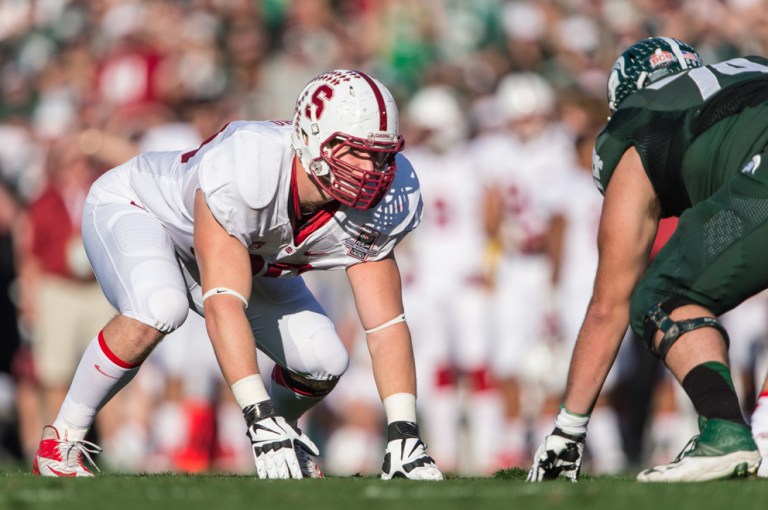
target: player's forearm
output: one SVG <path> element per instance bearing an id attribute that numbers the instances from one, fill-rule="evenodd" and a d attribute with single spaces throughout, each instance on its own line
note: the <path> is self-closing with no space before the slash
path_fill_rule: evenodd
<path id="1" fill-rule="evenodd" d="M 569 371 L 567 388 L 564 404 L 571 413 L 586 414 L 590 413 L 599 394 L 603 384 L 614 361 L 628 325 L 628 315 L 620 306 L 607 310 L 591 305 L 588 311 L 574 348 Z"/>
<path id="2" fill-rule="evenodd" d="M 382 400 L 393 394 L 402 393 L 416 394 L 416 373 L 410 334 L 406 323 L 397 323 L 384 330 L 367 335 L 367 342 L 372 362 L 373 372 L 378 391 Z"/>
<path id="3" fill-rule="evenodd" d="M 220 296 L 217 303 L 206 303 L 205 311 L 207 331 L 223 375 L 229 386 L 244 378 L 259 373 L 253 336 L 249 323 L 244 313 L 242 303 L 232 296 Z"/>

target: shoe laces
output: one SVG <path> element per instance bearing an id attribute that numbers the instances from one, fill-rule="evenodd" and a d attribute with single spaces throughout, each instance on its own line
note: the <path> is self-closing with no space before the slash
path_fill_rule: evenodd
<path id="1" fill-rule="evenodd" d="M 673 461 L 675 463 L 680 462 L 684 458 L 686 454 L 695 449 L 699 441 L 700 435 L 694 435 L 688 442 Z"/>
<path id="2" fill-rule="evenodd" d="M 65 462 L 70 466 L 70 454 L 74 453 L 76 462 L 79 466 L 84 467 L 82 460 L 85 458 L 91 466 L 100 472 L 100 470 L 91 456 L 91 454 L 98 454 L 102 452 L 102 448 L 91 442 L 83 440 L 56 440 L 59 444 L 59 450 Z"/>

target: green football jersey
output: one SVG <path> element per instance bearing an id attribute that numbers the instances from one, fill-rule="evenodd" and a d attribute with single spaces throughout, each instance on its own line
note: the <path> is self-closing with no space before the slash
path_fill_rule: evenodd
<path id="1" fill-rule="evenodd" d="M 712 195 L 728 178 L 742 169 L 756 153 L 768 146 L 768 59 L 752 56 L 738 58 L 677 73 L 634 93 L 624 100 L 597 138 L 593 154 L 592 171 L 597 186 L 603 194 L 621 158 L 628 148 L 634 146 L 661 203 L 662 216 L 676 216 L 694 204 Z"/>

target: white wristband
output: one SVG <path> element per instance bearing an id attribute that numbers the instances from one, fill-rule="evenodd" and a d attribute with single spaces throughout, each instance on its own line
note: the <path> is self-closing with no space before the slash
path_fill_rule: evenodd
<path id="1" fill-rule="evenodd" d="M 232 384 L 231 390 L 237 402 L 241 409 L 245 409 L 248 405 L 253 405 L 266 400 L 270 399 L 260 375 L 255 373 L 255 375 L 247 376 L 239 380 Z"/>
<path id="2" fill-rule="evenodd" d="M 564 432 L 571 435 L 578 436 L 584 436 L 587 432 L 587 426 L 591 415 L 575 415 L 568 412 L 563 406 L 555 419 L 555 426 Z"/>
<path id="3" fill-rule="evenodd" d="M 388 327 L 401 322 L 405 322 L 405 314 L 400 314 L 400 315 L 389 321 L 379 326 L 366 330 L 365 331 L 366 335 L 368 335 L 382 330 Z"/>
<path id="4" fill-rule="evenodd" d="M 221 294 L 227 295 L 231 295 L 239 299 L 243 303 L 245 308 L 249 307 L 248 306 L 248 300 L 244 296 L 237 292 L 231 289 L 224 287 L 216 287 L 207 291 L 203 296 L 203 302 L 210 297 Z"/>

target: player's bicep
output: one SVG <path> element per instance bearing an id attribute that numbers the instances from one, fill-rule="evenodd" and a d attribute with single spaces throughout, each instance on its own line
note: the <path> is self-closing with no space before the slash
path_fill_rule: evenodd
<path id="1" fill-rule="evenodd" d="M 659 221 L 659 203 L 652 185 L 645 172 L 638 154 L 633 147 L 626 151 L 613 175 L 610 185 L 606 191 L 598 234 L 599 262 L 594 292 L 594 299 L 617 303 L 627 303 L 633 290 L 646 268 L 649 254 Z"/>
<path id="2" fill-rule="evenodd" d="M 217 221 L 209 208 L 201 191 L 197 190 L 195 198 L 195 204 L 194 241 L 196 258 L 201 274 L 201 285 L 204 293 L 215 286 L 230 289 L 247 298 L 251 291 L 251 274 L 250 259 L 246 247 L 237 239 L 229 234 Z"/>

